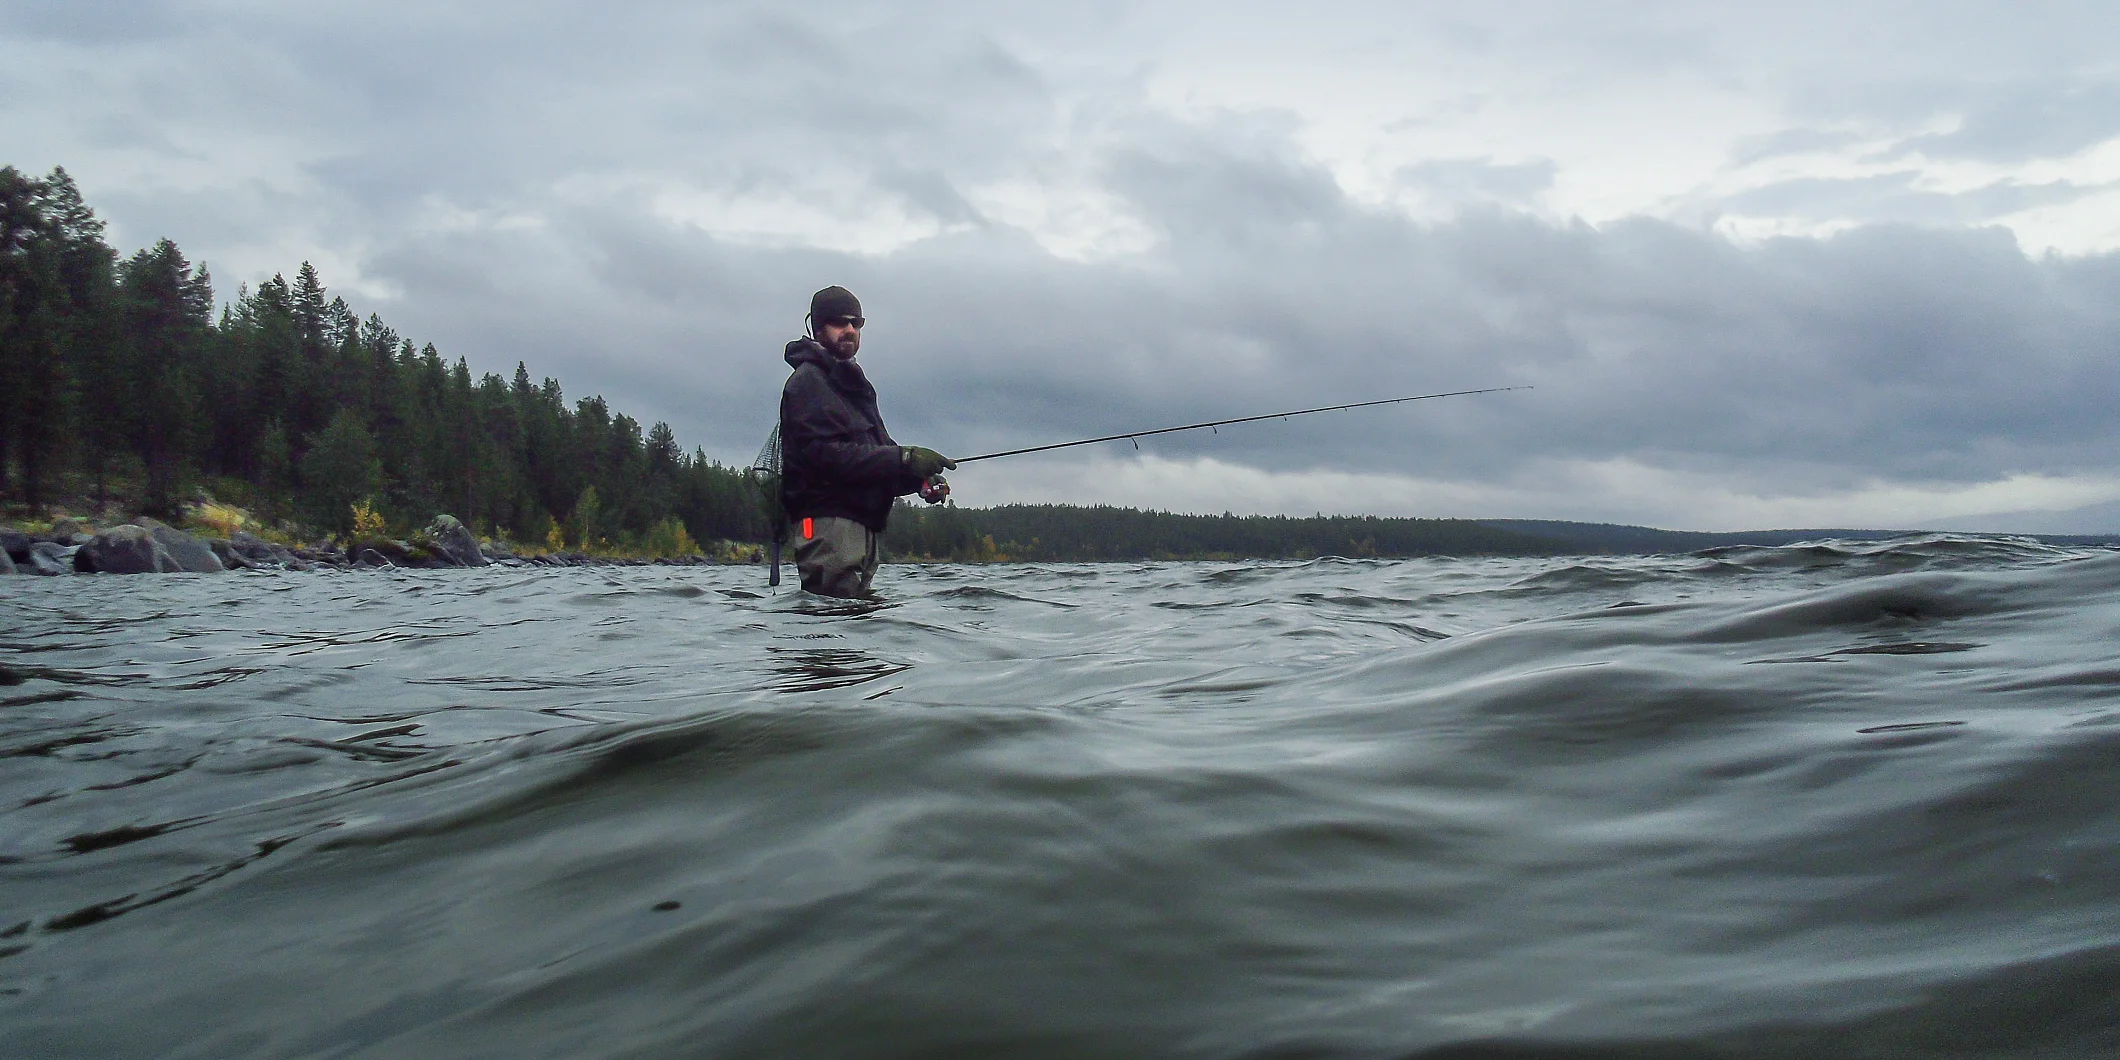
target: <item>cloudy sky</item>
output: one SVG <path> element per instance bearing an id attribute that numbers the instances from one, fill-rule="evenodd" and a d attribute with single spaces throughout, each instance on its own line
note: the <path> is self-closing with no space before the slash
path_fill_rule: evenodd
<path id="1" fill-rule="evenodd" d="M 860 294 L 871 320 L 862 354 L 897 437 L 959 454 L 1306 405 L 1494 385 L 1536 388 L 973 464 L 952 476 L 962 504 L 1058 501 L 1209 511 L 1571 518 L 1698 528 L 1854 526 L 2120 532 L 2120 7 L 2107 2 L 1099 3 L 302 3 L 0 0 L 0 164 L 72 171 L 123 251 L 167 235 L 211 268 L 224 293 L 310 260 L 351 304 L 483 371 L 554 376 L 731 463 L 746 462 L 769 426 L 809 291 L 838 282 Z"/>

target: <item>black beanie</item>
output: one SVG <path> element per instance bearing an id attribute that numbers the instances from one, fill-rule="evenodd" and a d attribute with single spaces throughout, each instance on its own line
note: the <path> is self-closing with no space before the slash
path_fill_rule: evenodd
<path id="1" fill-rule="evenodd" d="M 863 315 L 861 306 L 857 298 L 846 288 L 834 285 L 820 290 L 813 295 L 810 306 L 810 315 L 813 322 L 819 325 L 848 319 L 860 319 Z"/>

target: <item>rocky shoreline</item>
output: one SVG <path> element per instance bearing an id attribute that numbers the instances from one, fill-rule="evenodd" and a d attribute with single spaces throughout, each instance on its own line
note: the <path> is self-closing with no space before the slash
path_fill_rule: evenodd
<path id="1" fill-rule="evenodd" d="M 503 547 L 482 544 L 459 520 L 443 514 L 409 540 L 375 537 L 345 545 L 285 546 L 239 530 L 225 538 L 198 536 L 146 517 L 95 532 L 77 520 L 61 519 L 41 534 L 0 526 L 0 574 L 57 576 L 75 574 L 210 573 L 247 569 L 306 571 L 322 569 L 345 570 L 432 569 L 483 567 L 674 566 L 725 565 L 722 561 L 698 555 L 641 559 L 599 557 L 580 552 L 520 554 Z"/>

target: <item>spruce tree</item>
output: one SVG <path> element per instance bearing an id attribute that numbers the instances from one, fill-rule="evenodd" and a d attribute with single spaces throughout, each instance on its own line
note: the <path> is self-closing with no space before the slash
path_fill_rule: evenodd
<path id="1" fill-rule="evenodd" d="M 64 298 L 55 385 L 64 385 L 71 428 L 66 431 L 82 440 L 75 452 L 90 473 L 99 503 L 107 497 L 107 458 L 122 447 L 124 411 L 110 403 L 111 389 L 102 382 L 117 369 L 119 336 L 116 299 L 116 254 L 104 240 L 105 225 L 85 203 L 77 185 L 64 169 L 56 167 L 44 182 L 44 210 L 50 221 L 55 244 L 59 285 Z M 60 431 L 55 403 L 50 429 Z M 64 455 L 56 444 L 51 447 L 55 456 Z"/>
<path id="2" fill-rule="evenodd" d="M 131 424 L 131 442 L 146 469 L 147 480 L 142 504 L 149 511 L 174 515 L 182 482 L 194 460 L 202 433 L 203 400 L 200 388 L 206 373 L 202 357 L 211 322 L 212 294 L 210 279 L 204 269 L 194 270 L 175 244 L 166 238 L 130 257 L 119 270 L 121 301 L 129 356 L 120 360 L 120 371 L 106 383 L 130 398 L 137 413 Z"/>

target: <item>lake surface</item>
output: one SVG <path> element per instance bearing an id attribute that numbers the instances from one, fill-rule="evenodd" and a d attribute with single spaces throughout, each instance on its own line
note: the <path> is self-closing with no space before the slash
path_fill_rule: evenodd
<path id="1" fill-rule="evenodd" d="M 765 586 L 761 568 L 640 568 L 6 579 L 0 590 L 0 1054 L 28 1057 L 2109 1057 L 2120 1051 L 2120 554 L 1933 537 L 1631 558 L 885 567 L 880 605 L 847 606 Z"/>

